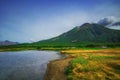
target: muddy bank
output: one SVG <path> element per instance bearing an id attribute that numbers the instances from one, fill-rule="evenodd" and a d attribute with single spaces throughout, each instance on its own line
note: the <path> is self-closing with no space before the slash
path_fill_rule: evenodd
<path id="1" fill-rule="evenodd" d="M 65 70 L 69 63 L 72 59 L 73 58 L 66 58 L 64 59 L 60 59 L 52 61 L 47 65 L 47 69 L 45 77 L 45 80 L 66 80 L 66 78 L 67 78 L 65 74 Z"/>

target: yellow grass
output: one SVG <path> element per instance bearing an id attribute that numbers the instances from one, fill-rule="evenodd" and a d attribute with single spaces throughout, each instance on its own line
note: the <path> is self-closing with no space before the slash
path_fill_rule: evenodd
<path id="1" fill-rule="evenodd" d="M 60 52 L 63 53 L 103 53 L 101 52 L 105 53 L 103 52 L 108 53 L 120 53 L 120 49 L 106 49 L 94 50 L 87 50 L 83 49 L 79 49 L 77 50 L 64 50 Z"/>
<path id="2" fill-rule="evenodd" d="M 68 67 L 72 67 L 72 72 L 71 72 L 67 75 L 68 79 L 69 80 L 120 80 L 120 49 L 104 49 L 100 50 L 70 50 L 62 51 L 62 53 L 67 53 L 74 58 L 71 62 Z M 86 62 L 85 61 L 89 62 L 86 64 L 85 62 L 85 64 L 80 61 Z M 82 57 L 84 59 L 79 59 Z M 72 65 L 75 64 L 74 66 Z"/>

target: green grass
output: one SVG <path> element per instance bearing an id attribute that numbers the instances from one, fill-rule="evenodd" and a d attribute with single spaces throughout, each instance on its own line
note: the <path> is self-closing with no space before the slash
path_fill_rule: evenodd
<path id="1" fill-rule="evenodd" d="M 78 57 L 72 60 L 71 63 L 73 65 L 79 64 L 84 65 L 86 65 L 89 61 L 83 57 L 81 56 L 79 57 Z"/>

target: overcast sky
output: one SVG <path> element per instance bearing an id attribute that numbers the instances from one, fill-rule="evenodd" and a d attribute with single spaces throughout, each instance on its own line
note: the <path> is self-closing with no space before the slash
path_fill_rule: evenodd
<path id="1" fill-rule="evenodd" d="M 71 29 L 76 26 L 80 26 L 82 24 L 86 22 L 96 22 L 103 18 L 107 17 L 111 17 L 120 18 L 120 0 L 0 0 L 0 41 L 7 40 L 15 41 L 20 42 L 30 42 L 37 41 L 54 37 L 58 35 Z"/>

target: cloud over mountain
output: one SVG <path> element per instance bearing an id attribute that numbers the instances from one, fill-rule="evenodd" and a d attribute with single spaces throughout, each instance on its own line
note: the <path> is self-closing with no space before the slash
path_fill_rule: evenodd
<path id="1" fill-rule="evenodd" d="M 108 17 L 102 19 L 97 22 L 99 24 L 107 27 L 113 29 L 119 29 L 120 31 L 120 19 L 112 16 Z"/>

